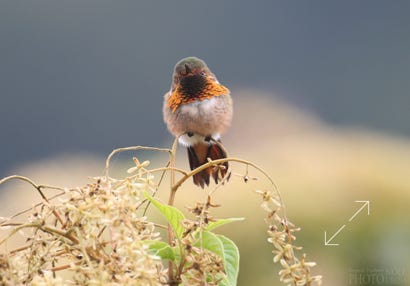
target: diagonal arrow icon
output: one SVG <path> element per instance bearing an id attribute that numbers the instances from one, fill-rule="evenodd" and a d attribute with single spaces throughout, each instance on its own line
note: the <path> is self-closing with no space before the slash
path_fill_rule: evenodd
<path id="1" fill-rule="evenodd" d="M 327 236 L 327 232 L 325 230 L 324 235 L 324 245 L 327 246 L 337 246 L 340 244 L 336 243 L 332 243 L 332 241 L 346 226 L 346 224 L 343 224 L 328 240 Z M 367 207 L 367 215 L 370 215 L 370 201 L 366 200 L 368 201 L 354 201 L 357 203 L 363 203 L 363 205 L 352 215 L 348 221 L 349 222 L 351 222 L 361 211 Z"/>

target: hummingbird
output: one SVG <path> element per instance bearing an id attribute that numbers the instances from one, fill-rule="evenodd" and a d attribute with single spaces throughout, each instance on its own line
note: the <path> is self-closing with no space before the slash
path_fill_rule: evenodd
<path id="1" fill-rule="evenodd" d="M 173 78 L 170 91 L 165 94 L 163 106 L 163 114 L 164 120 L 170 133 L 179 138 L 179 143 L 187 148 L 190 169 L 193 170 L 202 165 L 208 162 L 208 158 L 214 160 L 226 158 L 227 154 L 221 144 L 221 136 L 231 124 L 233 113 L 232 101 L 229 89 L 222 85 L 208 67 L 204 61 L 196 57 L 188 57 L 179 61 L 175 66 L 173 73 Z M 203 188 L 210 183 L 211 176 L 217 184 L 221 180 L 227 175 L 229 180 L 228 165 L 228 161 L 216 166 L 211 166 L 194 175 L 193 178 L 194 184 Z"/>

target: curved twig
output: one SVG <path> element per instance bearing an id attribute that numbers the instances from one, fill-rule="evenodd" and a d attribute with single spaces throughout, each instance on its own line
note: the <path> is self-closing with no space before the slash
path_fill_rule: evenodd
<path id="1" fill-rule="evenodd" d="M 160 148 L 144 146 L 132 146 L 130 147 L 126 147 L 114 149 L 108 156 L 106 159 L 105 170 L 105 177 L 108 177 L 109 175 L 109 170 L 110 162 L 113 156 L 116 154 L 126 151 L 146 150 L 154 151 L 171 153 L 171 150 L 166 148 Z"/>
<path id="2" fill-rule="evenodd" d="M 64 225 L 64 223 L 60 215 L 55 209 L 51 208 L 49 204 L 49 200 L 44 194 L 41 189 L 52 189 L 57 190 L 64 191 L 64 188 L 56 187 L 55 186 L 41 185 L 36 184 L 34 181 L 26 177 L 18 175 L 11 175 L 13 176 L 6 177 L 1 180 L 0 181 L 0 185 L 8 181 L 13 180 L 19 180 L 24 181 L 28 183 L 34 187 L 38 192 L 44 201 L 46 205 L 50 208 L 55 216 L 62 225 Z"/>
<path id="3" fill-rule="evenodd" d="M 185 176 L 180 179 L 177 183 L 172 186 L 172 192 L 176 192 L 179 187 L 187 180 L 191 177 L 205 169 L 212 166 L 216 166 L 223 163 L 228 162 L 235 162 L 245 164 L 254 168 L 260 172 L 267 178 L 274 188 L 274 189 L 278 196 L 285 216 L 286 218 L 285 206 L 282 199 L 281 195 L 277 186 L 273 180 L 266 171 L 265 172 L 262 168 L 255 164 L 249 161 L 241 159 L 235 158 L 222 158 L 224 159 L 213 160 L 209 161 L 206 163 L 198 167 L 190 172 Z"/>

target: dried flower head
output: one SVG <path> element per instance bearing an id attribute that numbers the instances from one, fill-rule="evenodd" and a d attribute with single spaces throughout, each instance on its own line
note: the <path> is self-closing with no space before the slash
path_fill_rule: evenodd
<path id="1" fill-rule="evenodd" d="M 132 285 L 159 285 L 166 280 L 162 260 L 151 252 L 146 241 L 154 241 L 159 239 L 159 235 L 153 223 L 149 221 L 138 211 L 143 200 L 140 195 L 141 191 L 152 191 L 151 174 L 142 172 L 137 175 L 123 180 L 116 180 L 106 177 L 94 178 L 93 182 L 81 188 L 71 189 L 65 189 L 57 199 L 44 201 L 34 208 L 28 218 L 27 223 L 18 225 L 12 232 L 10 238 L 17 231 L 23 231 L 27 242 L 24 246 L 0 256 L 0 280 L 2 285 L 19 285 L 23 284 L 44 285 L 54 285 L 73 284 L 80 285 L 101 284 Z M 64 270 L 67 274 L 63 276 L 59 275 Z M 143 162 L 140 169 L 147 166 Z"/>
<path id="2" fill-rule="evenodd" d="M 9 228 L 9 234 L 0 244 L 5 244 L 18 233 L 26 237 L 25 244 L 18 248 L 0 254 L 0 285 L 171 285 L 206 285 L 235 284 L 239 269 L 239 251 L 234 242 L 228 238 L 212 232 L 213 228 L 230 222 L 241 220 L 236 218 L 216 220 L 212 214 L 213 208 L 221 206 L 211 201 L 212 191 L 204 202 L 199 202 L 188 208 L 192 218 L 186 218 L 180 210 L 172 206 L 177 189 L 199 170 L 188 172 L 174 167 L 176 140 L 172 150 L 138 146 L 116 149 L 108 157 L 106 163 L 106 176 L 93 178 L 87 186 L 71 189 L 38 185 L 26 177 L 13 176 L 0 180 L 0 184 L 12 179 L 23 180 L 36 189 L 43 200 L 28 211 L 20 213 L 30 213 L 24 223 L 14 222 L 9 218 L 0 218 L 0 228 Z M 311 269 L 316 263 L 307 261 L 304 253 L 299 259 L 296 253 L 302 249 L 294 244 L 296 234 L 300 229 L 292 224 L 286 217 L 282 200 L 278 191 L 256 190 L 262 201 L 261 206 L 266 213 L 268 240 L 273 246 L 273 261 L 280 264 L 282 268 L 279 272 L 281 281 L 289 285 L 321 285 L 321 276 L 311 276 Z M 124 151 L 140 149 L 170 153 L 170 162 L 165 168 L 149 169 L 150 161 L 140 162 L 137 158 L 133 158 L 134 165 L 127 171 L 129 176 L 123 179 L 116 179 L 109 177 L 108 172 L 110 160 L 114 154 Z M 158 171 L 171 172 L 171 182 L 175 181 L 175 172 L 182 174 L 182 178 L 172 185 L 168 204 L 164 204 L 154 198 L 161 181 L 156 182 L 153 173 Z M 168 226 L 162 226 L 151 221 L 145 214 L 146 209 L 153 205 L 167 218 Z M 264 171 L 247 161 L 232 158 L 231 161 L 246 164 L 246 173 L 242 178 L 247 182 L 256 179 L 248 176 L 248 167 L 252 166 L 267 176 L 273 186 L 273 182 Z M 43 192 L 43 188 L 60 191 L 52 197 L 46 197 Z M 162 237 L 156 229 L 160 227 L 167 230 L 167 237 Z M 215 190 L 229 179 L 229 174 Z M 216 164 L 214 168 L 220 168 L 221 164 Z M 206 164 L 212 165 L 212 160 Z"/>
<path id="3" fill-rule="evenodd" d="M 265 220 L 268 225 L 268 242 L 274 246 L 274 250 L 272 252 L 274 256 L 273 260 L 275 263 L 279 262 L 282 268 L 279 272 L 280 280 L 284 283 L 290 285 L 307 285 L 305 286 L 321 285 L 321 276 L 310 276 L 311 268 L 317 264 L 314 262 L 306 262 L 306 256 L 304 253 L 300 260 L 294 252 L 303 249 L 293 244 L 296 238 L 295 233 L 301 230 L 287 219 L 285 214 L 280 212 L 283 208 L 280 197 L 272 192 L 267 190 L 257 190 L 256 193 L 261 196 L 262 200 L 261 207 L 267 214 Z"/>

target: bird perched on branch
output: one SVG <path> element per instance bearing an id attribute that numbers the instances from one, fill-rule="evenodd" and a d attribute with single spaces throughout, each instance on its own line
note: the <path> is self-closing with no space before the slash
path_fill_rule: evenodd
<path id="1" fill-rule="evenodd" d="M 169 131 L 175 136 L 179 136 L 179 143 L 187 147 L 190 167 L 193 170 L 202 165 L 208 162 L 208 158 L 214 160 L 225 158 L 227 155 L 220 142 L 221 135 L 229 126 L 231 122 L 233 113 L 232 102 L 229 90 L 221 84 L 207 66 L 205 62 L 198 58 L 194 57 L 189 57 L 181 60 L 177 63 L 174 69 L 171 90 L 164 95 L 163 115 Z M 211 176 L 217 184 L 221 180 L 226 176 L 229 176 L 228 169 L 228 161 L 216 166 L 211 166 L 194 175 L 193 178 L 195 184 L 202 187 L 209 184 Z"/>

